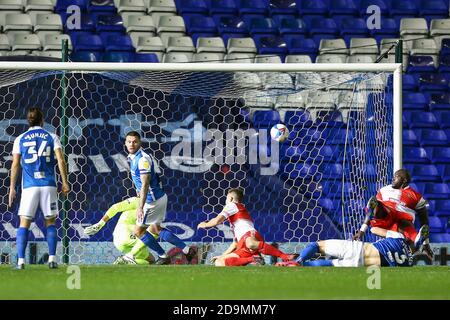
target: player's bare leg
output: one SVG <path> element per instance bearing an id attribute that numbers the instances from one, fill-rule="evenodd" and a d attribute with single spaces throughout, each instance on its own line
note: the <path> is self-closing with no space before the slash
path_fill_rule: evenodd
<path id="1" fill-rule="evenodd" d="M 45 224 L 47 231 L 47 235 L 46 235 L 49 251 L 49 257 L 48 264 L 50 269 L 54 269 L 58 268 L 58 265 L 56 261 L 56 257 L 57 237 L 57 232 L 55 224 L 56 217 L 52 217 L 45 220 Z"/>
<path id="2" fill-rule="evenodd" d="M 235 253 L 231 253 L 226 255 L 215 260 L 215 266 L 243 266 L 248 264 L 255 261 L 253 256 L 247 257 L 241 257 L 237 254 Z"/>
<path id="3" fill-rule="evenodd" d="M 19 228 L 17 232 L 16 240 L 16 244 L 18 253 L 18 262 L 16 268 L 19 269 L 24 269 L 25 263 L 25 253 L 28 240 L 28 235 L 29 229 L 31 225 L 32 220 L 24 216 L 20 216 L 20 224 Z"/>

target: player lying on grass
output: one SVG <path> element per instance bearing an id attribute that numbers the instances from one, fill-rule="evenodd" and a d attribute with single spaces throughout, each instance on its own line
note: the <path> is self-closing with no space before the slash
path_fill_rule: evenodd
<path id="1" fill-rule="evenodd" d="M 265 242 L 260 234 L 254 227 L 253 221 L 249 213 L 242 202 L 243 200 L 243 192 L 239 189 L 230 189 L 227 194 L 226 204 L 221 213 L 209 221 L 200 222 L 197 229 L 214 227 L 222 223 L 228 219 L 233 229 L 235 240 L 225 252 L 220 256 L 213 258 L 215 266 L 242 266 L 250 263 L 265 264 L 260 254 L 270 255 L 281 258 L 283 261 L 292 260 L 295 255 L 286 254 L 276 248 Z"/>
<path id="2" fill-rule="evenodd" d="M 423 248 L 426 254 L 431 258 L 433 253 L 429 245 L 429 230 L 428 223 L 427 202 L 423 199 L 422 195 L 409 186 L 411 179 L 409 172 L 403 168 L 395 172 L 392 184 L 384 187 L 379 190 L 376 196 L 371 198 L 366 207 L 366 217 L 360 229 L 355 235 L 353 239 L 356 240 L 361 239 L 370 224 L 372 226 L 394 231 L 398 230 L 399 226 L 402 228 L 404 236 L 413 242 L 417 245 L 419 242 L 424 244 Z M 414 227 L 415 214 L 418 214 L 421 225 L 419 232 Z M 421 235 L 426 239 L 420 239 Z"/>
<path id="3" fill-rule="evenodd" d="M 113 218 L 116 214 L 122 213 L 113 232 L 113 242 L 116 248 L 125 255 L 130 255 L 134 256 L 134 261 L 140 265 L 150 264 L 155 262 L 154 258 L 144 243 L 135 236 L 134 231 L 137 217 L 136 212 L 139 202 L 139 198 L 133 197 L 120 202 L 113 205 L 109 208 L 100 221 L 95 224 L 84 229 L 85 234 L 90 236 L 95 234 L 101 230 L 109 220 Z M 127 260 L 120 255 L 113 264 L 135 264 Z M 189 253 L 189 248 L 186 245 L 182 246 L 183 252 L 187 252 L 186 257 L 189 263 L 195 255 Z M 158 239 L 158 235 L 152 234 L 155 239 Z"/>
<path id="4" fill-rule="evenodd" d="M 415 247 L 410 240 L 406 239 L 401 233 L 376 227 L 372 227 L 370 231 L 374 234 L 385 238 L 373 243 L 366 243 L 359 241 L 333 239 L 320 241 L 310 244 L 301 252 L 299 257 L 294 261 L 277 263 L 278 266 L 324 266 L 347 267 L 374 266 L 406 267 L 412 266 L 413 260 L 412 254 L 415 252 Z M 327 259 L 310 260 L 318 253 L 326 255 Z"/>

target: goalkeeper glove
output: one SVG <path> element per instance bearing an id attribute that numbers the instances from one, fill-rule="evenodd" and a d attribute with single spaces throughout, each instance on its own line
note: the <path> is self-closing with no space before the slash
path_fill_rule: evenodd
<path id="1" fill-rule="evenodd" d="M 84 231 L 85 234 L 90 236 L 95 234 L 102 229 L 106 222 L 102 220 L 101 220 L 95 224 L 85 228 Z"/>
<path id="2" fill-rule="evenodd" d="M 367 204 L 365 210 L 367 215 L 368 213 L 371 217 L 373 215 L 374 211 L 374 210 L 377 206 L 378 205 L 378 201 L 375 196 L 372 196 L 369 200 Z"/>

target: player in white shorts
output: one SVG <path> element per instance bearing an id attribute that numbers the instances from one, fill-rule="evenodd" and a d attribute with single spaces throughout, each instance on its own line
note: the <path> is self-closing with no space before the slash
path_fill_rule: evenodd
<path id="1" fill-rule="evenodd" d="M 22 190 L 19 210 L 20 222 L 16 237 L 18 254 L 17 269 L 24 269 L 25 261 L 25 254 L 28 238 L 28 234 L 31 223 L 35 216 L 38 206 L 43 213 L 47 230 L 46 236 L 49 249 L 49 268 L 57 268 L 56 258 L 57 234 L 55 220 L 58 214 L 58 203 L 55 165 L 57 164 L 61 175 L 62 185 L 62 192 L 66 195 L 71 190 L 68 182 L 66 165 L 59 138 L 55 135 L 43 129 L 43 112 L 38 108 L 30 108 L 27 114 L 27 118 L 30 128 L 15 139 L 12 152 L 13 158 L 10 177 L 9 207 L 11 207 L 16 196 L 16 185 L 21 167 L 22 169 Z"/>

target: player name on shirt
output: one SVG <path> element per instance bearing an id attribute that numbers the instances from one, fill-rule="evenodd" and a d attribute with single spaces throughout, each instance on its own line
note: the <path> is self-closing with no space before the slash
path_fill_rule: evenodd
<path id="1" fill-rule="evenodd" d="M 29 133 L 24 136 L 24 139 L 30 140 L 32 139 L 39 138 L 46 139 L 48 138 L 48 134 L 47 133 L 39 132 L 37 133 Z"/>

